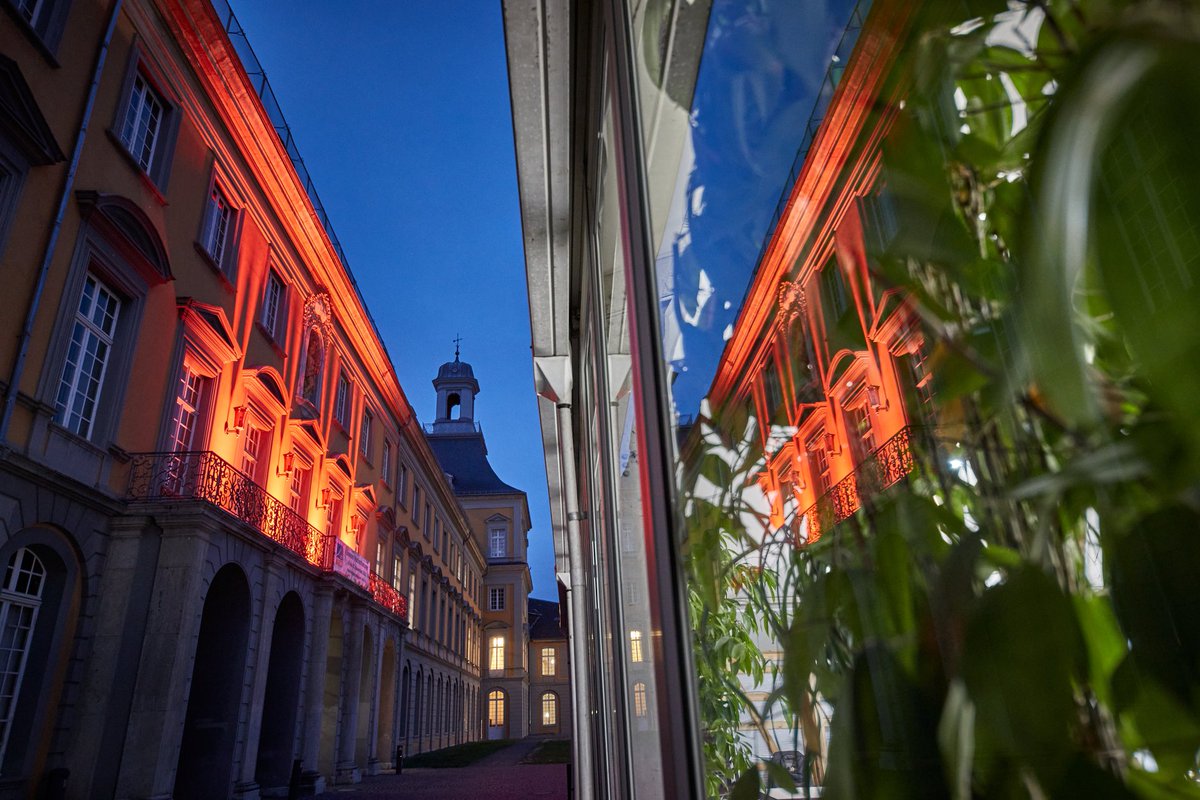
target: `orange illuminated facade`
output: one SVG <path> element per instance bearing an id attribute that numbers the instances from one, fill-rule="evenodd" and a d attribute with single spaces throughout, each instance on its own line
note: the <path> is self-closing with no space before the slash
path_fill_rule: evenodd
<path id="1" fill-rule="evenodd" d="M 764 456 L 758 483 L 769 504 L 769 528 L 786 527 L 797 546 L 816 541 L 825 529 L 855 513 L 867 497 L 900 481 L 912 468 L 911 429 L 922 421 L 930 386 L 921 331 L 901 289 L 888 289 L 870 256 L 885 249 L 896 226 L 882 174 L 882 145 L 901 106 L 901 90 L 892 69 L 899 40 L 893 33 L 905 27 L 910 11 L 901 4 L 880 4 L 838 81 L 838 89 L 806 154 L 773 233 L 765 245 L 758 268 L 707 397 L 717 417 L 739 407 L 750 412 Z"/>
<path id="2" fill-rule="evenodd" d="M 2 679 L 15 698 L 0 714 L 0 797 L 253 797 L 288 789 L 295 761 L 308 791 L 391 767 L 399 749 L 414 753 L 482 737 L 480 588 L 487 563 L 470 523 L 416 419 L 252 51 L 226 3 L 206 0 L 2 0 L 0 19 L 0 303 L 0 575 L 0 627 L 12 647 Z"/>

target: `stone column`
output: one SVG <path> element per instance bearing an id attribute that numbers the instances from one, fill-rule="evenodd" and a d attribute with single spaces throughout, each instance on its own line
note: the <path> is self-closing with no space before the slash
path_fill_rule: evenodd
<path id="1" fill-rule="evenodd" d="M 201 508 L 193 513 L 174 512 L 164 524 L 133 694 L 116 792 L 117 797 L 136 797 L 151 800 L 168 800 L 172 794 L 179 751 L 185 721 L 192 668 L 203 608 L 203 578 L 206 574 L 209 539 L 203 534 L 213 532 L 214 522 Z"/>
<path id="2" fill-rule="evenodd" d="M 255 777 L 262 722 L 261 712 L 263 708 L 266 684 L 268 677 L 275 619 L 266 614 L 271 600 L 279 595 L 283 579 L 284 567 L 277 556 L 268 553 L 265 557 L 264 581 L 262 595 L 252 599 L 259 626 L 254 662 L 248 665 L 251 675 L 248 703 L 251 712 L 247 716 L 243 748 L 239 773 L 235 776 L 234 797 L 240 800 L 250 800 L 258 797 L 258 786 Z"/>
<path id="3" fill-rule="evenodd" d="M 371 615 L 376 617 L 376 621 L 373 626 L 374 653 L 365 653 L 363 658 L 370 658 L 373 665 L 371 701 L 369 705 L 370 715 L 367 738 L 367 763 L 366 767 L 368 775 L 376 775 L 380 773 L 380 761 L 378 749 L 378 725 L 379 717 L 382 712 L 379 702 L 382 677 L 382 663 L 385 646 L 383 625 L 379 624 L 377 615 Z"/>
<path id="4" fill-rule="evenodd" d="M 344 683 L 341 694 L 342 710 L 338 741 L 338 758 L 334 783 L 341 784 L 361 783 L 362 772 L 356 762 L 355 755 L 359 698 L 363 657 L 363 633 L 365 618 L 365 609 L 359 604 L 352 608 L 349 627 L 344 633 L 344 665 L 343 669 Z"/>
<path id="5" fill-rule="evenodd" d="M 307 675 L 305 679 L 302 765 L 303 769 L 302 781 L 306 790 L 318 795 L 325 790 L 324 776 L 320 775 L 318 765 L 322 723 L 324 690 L 326 675 L 331 616 L 333 605 L 333 588 L 323 582 L 315 590 L 309 631 Z"/>

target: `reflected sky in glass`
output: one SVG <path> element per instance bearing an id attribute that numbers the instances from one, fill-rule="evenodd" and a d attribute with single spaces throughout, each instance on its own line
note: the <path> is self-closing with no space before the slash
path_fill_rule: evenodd
<path id="1" fill-rule="evenodd" d="M 657 257 L 665 354 L 674 374 L 673 393 L 676 412 L 686 419 L 696 413 L 711 384 L 724 347 L 735 323 L 782 194 L 793 183 L 792 166 L 830 93 L 827 77 L 839 69 L 834 52 L 848 52 L 849 41 L 839 46 L 856 5 L 852 0 L 828 0 L 822 3 L 791 0 L 714 0 L 691 111 L 690 139 L 680 163 L 680 178 Z M 857 3 L 859 13 L 865 14 L 869 2 Z"/>

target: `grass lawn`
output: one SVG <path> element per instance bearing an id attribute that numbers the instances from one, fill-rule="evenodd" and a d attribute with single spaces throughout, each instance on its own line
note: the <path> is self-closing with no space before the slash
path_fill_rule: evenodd
<path id="1" fill-rule="evenodd" d="M 449 768 L 466 766 L 513 744 L 515 740 L 487 740 L 455 746 L 404 758 L 404 768 Z"/>
<path id="2" fill-rule="evenodd" d="M 548 740 L 542 744 L 528 755 L 521 763 L 526 764 L 549 764 L 568 763 L 571 759 L 571 740 Z"/>

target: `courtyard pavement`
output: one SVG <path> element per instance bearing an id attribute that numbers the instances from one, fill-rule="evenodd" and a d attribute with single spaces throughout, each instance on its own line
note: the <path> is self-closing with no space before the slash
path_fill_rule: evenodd
<path id="1" fill-rule="evenodd" d="M 337 786 L 317 797 L 323 800 L 456 800 L 567 800 L 567 764 L 534 765 L 517 763 L 543 742 L 539 740 L 523 740 L 465 767 L 405 769 L 402 775 L 388 774 L 364 778 L 362 783 L 350 786 Z"/>

